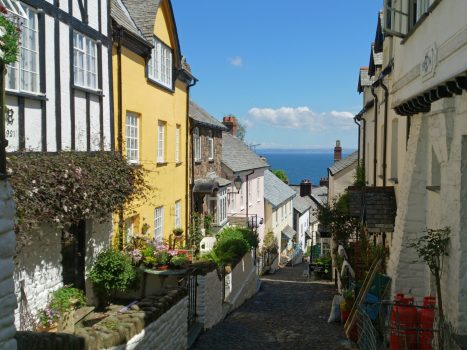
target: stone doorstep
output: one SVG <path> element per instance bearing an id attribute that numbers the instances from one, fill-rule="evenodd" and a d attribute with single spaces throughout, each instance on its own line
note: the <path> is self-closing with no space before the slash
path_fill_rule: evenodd
<path id="1" fill-rule="evenodd" d="M 79 323 L 92 313 L 95 309 L 95 307 L 91 306 L 86 306 L 74 311 L 74 323 L 75 325 Z"/>

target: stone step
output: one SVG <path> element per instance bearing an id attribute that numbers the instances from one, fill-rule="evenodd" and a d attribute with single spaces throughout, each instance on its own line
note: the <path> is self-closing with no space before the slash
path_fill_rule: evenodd
<path id="1" fill-rule="evenodd" d="M 95 308 L 94 306 L 86 306 L 75 311 L 74 316 L 74 323 L 77 324 L 83 320 L 93 312 Z"/>

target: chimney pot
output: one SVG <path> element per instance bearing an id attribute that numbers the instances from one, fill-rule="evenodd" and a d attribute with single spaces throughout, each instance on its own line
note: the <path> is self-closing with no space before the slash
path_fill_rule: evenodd
<path id="1" fill-rule="evenodd" d="M 224 116 L 223 119 L 223 124 L 227 127 L 229 134 L 230 132 L 233 136 L 237 136 L 238 125 L 237 118 L 234 116 Z"/>
<path id="2" fill-rule="evenodd" d="M 336 140 L 336 145 L 334 149 L 334 162 L 338 161 L 342 159 L 342 151 L 341 144 L 340 140 Z"/>
<path id="3" fill-rule="evenodd" d="M 311 196 L 312 184 L 310 180 L 304 179 L 306 180 L 302 180 L 300 184 L 300 197 Z"/>

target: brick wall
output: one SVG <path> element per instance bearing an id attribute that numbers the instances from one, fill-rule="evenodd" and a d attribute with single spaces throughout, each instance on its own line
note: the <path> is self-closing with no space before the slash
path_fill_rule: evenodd
<path id="1" fill-rule="evenodd" d="M 198 127 L 200 132 L 201 146 L 201 161 L 194 164 L 194 180 L 205 178 L 209 172 L 214 172 L 220 176 L 221 174 L 222 143 L 222 133 L 220 130 Z M 213 161 L 209 161 L 208 135 L 210 130 L 213 132 L 214 148 L 214 157 Z"/>

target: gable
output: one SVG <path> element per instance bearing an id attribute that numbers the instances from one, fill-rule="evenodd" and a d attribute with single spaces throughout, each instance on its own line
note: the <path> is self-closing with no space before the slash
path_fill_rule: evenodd
<path id="1" fill-rule="evenodd" d="M 163 42 L 167 45 L 173 49 L 174 54 L 175 58 L 175 62 L 179 62 L 181 58 L 179 46 L 178 35 L 175 20 L 171 3 L 169 0 L 162 0 L 157 10 L 155 19 L 154 24 L 154 29 L 153 34 Z"/>

